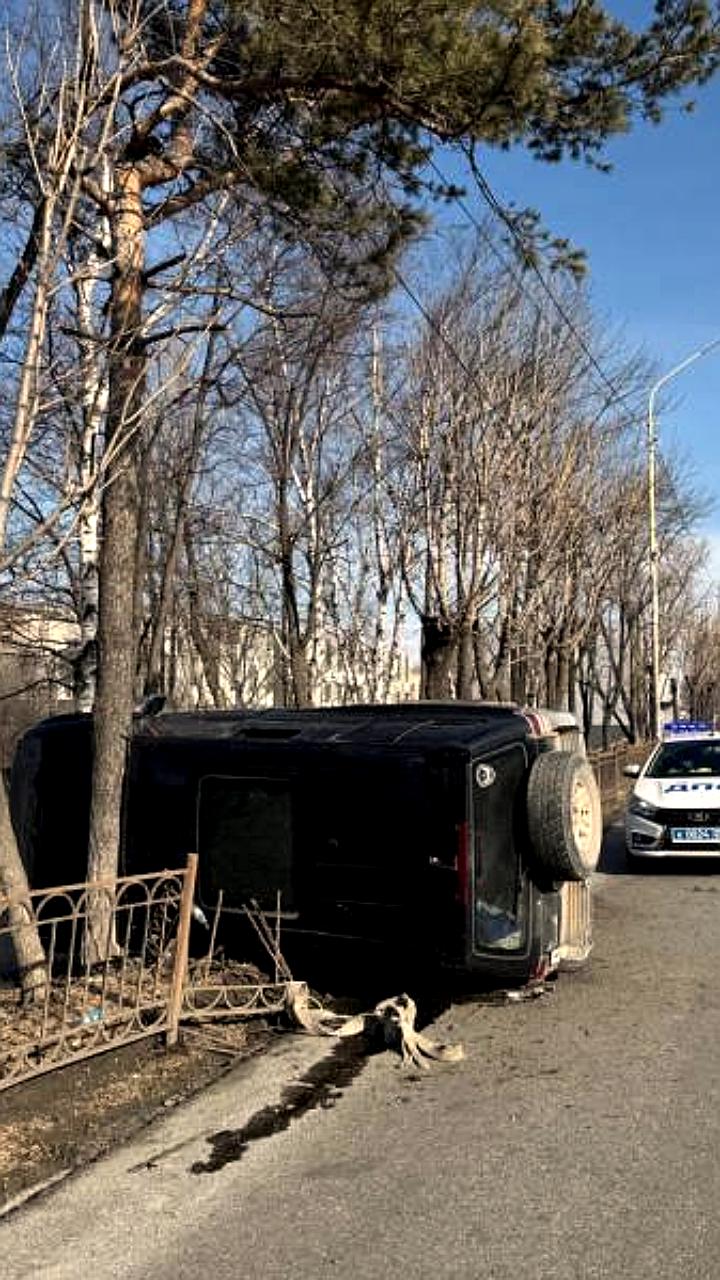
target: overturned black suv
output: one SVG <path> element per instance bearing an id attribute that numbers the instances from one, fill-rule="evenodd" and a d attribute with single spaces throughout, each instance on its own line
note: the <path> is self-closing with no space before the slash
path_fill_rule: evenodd
<path id="1" fill-rule="evenodd" d="M 582 961 L 592 945 L 588 878 L 598 859 L 602 826 L 599 792 L 572 719 L 500 704 L 424 703 L 288 711 L 171 713 L 136 720 L 127 753 L 121 871 L 131 873 L 181 865 L 191 849 L 199 853 L 199 901 L 207 912 L 222 891 L 226 946 L 245 903 L 254 900 L 271 913 L 280 905 L 283 938 L 349 939 L 510 982 L 541 975 L 564 959 Z M 66 716 L 43 721 L 19 742 L 10 785 L 13 819 L 32 884 L 37 887 L 84 879 L 87 844 L 92 737 L 90 716 Z"/>

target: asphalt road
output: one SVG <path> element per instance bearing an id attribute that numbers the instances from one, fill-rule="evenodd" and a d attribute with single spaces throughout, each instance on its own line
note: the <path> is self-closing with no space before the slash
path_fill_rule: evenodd
<path id="1" fill-rule="evenodd" d="M 322 1046 L 292 1037 L 268 1063 L 243 1067 L 191 1107 L 0 1224 L 0 1254 L 4 1277 L 107 1280 L 226 1280 L 322 1280 L 326 1277 L 509 1280 L 715 1280 L 720 1272 L 720 869 L 626 875 L 615 835 L 596 889 L 596 948 L 587 970 L 562 976 L 551 994 L 519 1004 L 456 1003 L 439 1017 L 436 1034 L 464 1041 L 468 1058 L 458 1066 L 435 1065 L 427 1074 L 403 1071 L 389 1054 L 321 1063 Z M 283 1128 L 271 1107 L 284 1098 Z"/>

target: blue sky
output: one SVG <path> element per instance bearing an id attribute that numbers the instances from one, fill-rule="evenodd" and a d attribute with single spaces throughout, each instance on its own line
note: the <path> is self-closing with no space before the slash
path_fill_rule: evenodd
<path id="1" fill-rule="evenodd" d="M 620 329 L 630 347 L 642 347 L 663 374 L 704 343 L 720 336 L 720 77 L 693 95 L 697 105 L 694 114 L 687 114 L 672 103 L 661 126 L 639 125 L 631 133 L 612 142 L 605 153 L 615 168 L 608 176 L 580 164 L 545 165 L 520 152 L 508 154 L 485 153 L 482 169 L 502 203 L 536 207 L 553 234 L 565 235 L 588 252 L 591 294 L 595 308 L 613 330 Z M 717 506 L 701 528 L 715 549 L 714 576 L 720 582 L 720 449 L 716 443 L 720 416 L 720 347 L 672 382 L 671 395 L 659 401 L 661 443 L 678 457 Z M 488 211 L 468 188 L 468 202 L 481 218 Z"/>

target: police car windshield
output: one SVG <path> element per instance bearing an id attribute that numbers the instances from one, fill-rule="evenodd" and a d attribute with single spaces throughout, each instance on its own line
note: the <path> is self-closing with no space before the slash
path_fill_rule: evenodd
<path id="1" fill-rule="evenodd" d="M 654 778 L 677 778 L 697 776 L 720 776 L 720 739 L 668 742 L 662 745 L 655 758 L 648 769 L 646 776 Z"/>

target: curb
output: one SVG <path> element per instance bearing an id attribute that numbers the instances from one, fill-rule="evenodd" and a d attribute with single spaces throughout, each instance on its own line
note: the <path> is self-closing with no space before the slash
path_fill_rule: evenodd
<path id="1" fill-rule="evenodd" d="M 77 1166 L 67 1168 L 36 1184 L 24 1190 L 0 1206 L 0 1222 L 5 1218 L 25 1205 L 30 1201 L 62 1183 L 82 1166 Z"/>

